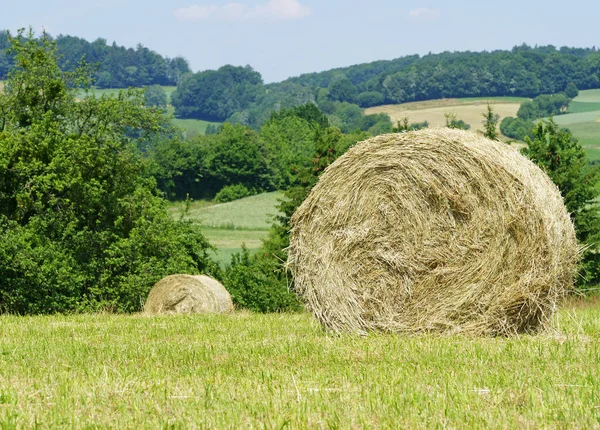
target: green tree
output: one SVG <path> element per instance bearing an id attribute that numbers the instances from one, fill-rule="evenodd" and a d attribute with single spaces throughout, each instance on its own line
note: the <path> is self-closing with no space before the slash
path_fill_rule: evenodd
<path id="1" fill-rule="evenodd" d="M 499 115 L 494 112 L 492 105 L 488 101 L 486 111 L 483 115 L 484 119 L 483 123 L 484 125 L 484 130 L 483 135 L 489 139 L 497 141 L 498 140 L 498 135 L 497 126 L 498 128 Z"/>
<path id="2" fill-rule="evenodd" d="M 574 82 L 570 82 L 566 87 L 564 93 L 565 91 L 565 94 L 569 99 L 573 99 L 579 95 L 579 91 L 577 87 Z"/>
<path id="3" fill-rule="evenodd" d="M 153 85 L 146 88 L 145 93 L 145 105 L 151 107 L 166 108 L 167 104 L 167 95 L 164 89 L 159 85 Z"/>
<path id="4" fill-rule="evenodd" d="M 471 126 L 463 121 L 462 119 L 458 119 L 455 113 L 447 113 L 445 114 L 446 122 L 446 127 L 450 128 L 466 130 L 470 129 Z"/>
<path id="5" fill-rule="evenodd" d="M 563 197 L 567 209 L 571 215 L 575 226 L 578 240 L 585 245 L 580 272 L 582 276 L 580 284 L 584 285 L 600 283 L 600 217 L 596 200 L 599 194 L 598 189 L 600 178 L 598 168 L 589 164 L 585 151 L 569 131 L 565 129 L 560 129 L 553 119 L 540 121 L 533 130 L 533 138 L 526 137 L 527 146 L 522 152 L 543 169 L 558 187 Z"/>
<path id="6" fill-rule="evenodd" d="M 16 64 L 10 75 L 5 91 L 0 96 L 0 311 L 19 313 L 42 313 L 107 308 L 119 311 L 138 311 L 151 286 L 165 275 L 178 272 L 197 273 L 209 268 L 208 245 L 202 235 L 188 224 L 172 220 L 137 148 L 140 140 L 147 140 L 164 132 L 164 118 L 158 111 L 143 107 L 142 91 L 127 91 L 116 98 L 85 95 L 78 101 L 74 87 L 87 88 L 92 81 L 86 68 L 63 73 L 58 67 L 56 45 L 44 36 L 39 40 L 21 33 L 10 40 Z"/>

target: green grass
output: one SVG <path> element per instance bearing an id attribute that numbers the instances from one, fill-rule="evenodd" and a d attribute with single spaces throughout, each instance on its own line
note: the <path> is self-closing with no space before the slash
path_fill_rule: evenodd
<path id="1" fill-rule="evenodd" d="M 257 315 L 242 313 L 226 316 L 165 316 L 161 317 L 96 315 L 39 317 L 0 316 L 0 428 L 440 428 L 598 428 L 600 424 L 600 309 L 596 306 L 562 312 L 551 330 L 538 336 L 469 339 L 462 337 L 375 335 L 365 337 L 328 335 L 308 314 L 286 314 Z"/>
<path id="2" fill-rule="evenodd" d="M 592 111 L 600 112 L 600 107 L 600 102 L 577 102 L 573 101 L 569 104 L 568 113 L 573 113 L 594 112 Z"/>
<path id="3" fill-rule="evenodd" d="M 283 197 L 282 192 L 272 192 L 249 197 L 224 204 L 216 204 L 205 201 L 196 201 L 191 204 L 187 219 L 197 222 L 202 226 L 202 231 L 211 244 L 216 247 L 215 260 L 223 266 L 229 263 L 233 254 L 241 251 L 243 244 L 252 252 L 256 251 L 262 244 L 262 240 L 267 238 L 268 233 L 273 221 L 273 217 L 277 212 L 276 207 L 279 199 Z M 175 218 L 179 217 L 185 205 L 180 202 L 171 204 L 171 212 Z"/>
<path id="4" fill-rule="evenodd" d="M 600 103 L 600 89 L 594 89 L 590 90 L 584 90 L 580 91 L 578 96 L 572 100 L 575 102 Z"/>
<path id="5" fill-rule="evenodd" d="M 555 116 L 554 118 L 557 124 L 568 126 L 575 124 L 589 123 L 593 123 L 600 119 L 600 111 L 587 111 L 589 112 L 571 113 L 560 115 Z"/>
<path id="6" fill-rule="evenodd" d="M 189 219 L 200 222 L 202 226 L 228 230 L 268 230 L 272 224 L 271 217 L 277 213 L 275 207 L 278 203 L 278 199 L 282 198 L 283 194 L 280 192 L 272 192 L 253 196 L 227 203 L 207 205 L 205 202 L 192 202 L 189 213 L 186 219 Z M 174 211 L 176 215 L 181 210 L 175 207 Z"/>

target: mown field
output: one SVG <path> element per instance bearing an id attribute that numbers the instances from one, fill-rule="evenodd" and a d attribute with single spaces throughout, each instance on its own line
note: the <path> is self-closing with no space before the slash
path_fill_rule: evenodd
<path id="1" fill-rule="evenodd" d="M 242 250 L 243 243 L 250 251 L 254 251 L 261 246 L 262 240 L 266 238 L 274 216 L 278 213 L 276 209 L 278 202 L 284 195 L 280 192 L 272 192 L 249 197 L 231 202 L 220 204 L 204 201 L 192 202 L 189 212 L 186 218 L 198 223 L 207 239 L 217 248 L 215 255 L 217 261 L 223 265 L 228 264 L 233 254 Z M 184 203 L 176 203 L 171 205 L 172 216 L 179 217 L 184 207 Z"/>
<path id="2" fill-rule="evenodd" d="M 387 105 L 370 108 L 365 110 L 365 114 L 385 113 L 389 115 L 393 123 L 408 116 L 410 122 L 418 122 L 429 121 L 430 127 L 445 126 L 446 122 L 445 114 L 449 113 L 456 114 L 457 118 L 462 120 L 471 125 L 471 130 L 475 131 L 483 128 L 483 114 L 486 110 L 488 101 L 492 104 L 496 113 L 500 116 L 500 121 L 507 116 L 515 116 L 522 102 L 529 99 L 524 98 L 506 97 L 493 97 L 487 98 L 443 99 L 407 103 L 396 105 Z"/>
<path id="3" fill-rule="evenodd" d="M 27 428 L 459 428 L 600 428 L 600 302 L 563 309 L 549 330 L 537 336 L 468 339 L 463 337 L 372 335 L 363 337 L 325 333 L 309 314 L 281 314 L 259 315 L 240 312 L 229 316 L 176 316 L 164 317 L 100 315 L 35 317 L 0 316 L 0 429 Z"/>

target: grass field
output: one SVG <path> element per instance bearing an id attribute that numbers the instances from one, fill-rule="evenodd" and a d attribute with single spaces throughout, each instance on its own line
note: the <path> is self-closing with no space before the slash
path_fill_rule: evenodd
<path id="1" fill-rule="evenodd" d="M 591 160 L 600 160 L 600 90 L 586 90 L 580 92 L 579 96 L 574 99 L 570 105 L 568 114 L 556 116 L 555 121 L 562 126 L 569 128 L 573 134 L 585 148 Z"/>
<path id="2" fill-rule="evenodd" d="M 374 335 L 365 337 L 328 335 L 308 314 L 282 314 L 260 315 L 242 313 L 226 316 L 168 316 L 164 317 L 97 315 L 39 317 L 0 316 L 0 428 L 348 428 L 600 428 L 600 304 L 561 311 L 552 329 L 538 336 L 470 339 L 461 337 Z"/>
<path id="3" fill-rule="evenodd" d="M 243 243 L 251 252 L 262 246 L 262 240 L 266 238 L 272 222 L 273 216 L 277 214 L 276 206 L 279 199 L 283 197 L 282 192 L 272 192 L 249 197 L 228 203 L 216 204 L 204 201 L 193 202 L 186 218 L 199 223 L 202 227 L 203 233 L 207 238 L 217 249 L 215 256 L 217 261 L 223 265 L 229 263 L 233 254 L 240 251 Z M 171 205 L 171 211 L 174 217 L 179 217 L 184 206 L 182 202 Z"/>
<path id="4" fill-rule="evenodd" d="M 507 116 L 515 116 L 522 102 L 529 99 L 510 97 L 494 97 L 488 98 L 445 99 L 406 103 L 397 105 L 387 105 L 370 108 L 365 110 L 365 114 L 385 113 L 389 115 L 393 123 L 408 116 L 410 122 L 418 122 L 429 121 L 430 127 L 445 126 L 446 122 L 445 113 L 451 113 L 456 114 L 457 118 L 462 120 L 471 125 L 471 130 L 475 131 L 483 128 L 483 114 L 486 110 L 486 106 L 489 101 L 492 104 L 496 113 L 500 116 L 500 120 Z"/>

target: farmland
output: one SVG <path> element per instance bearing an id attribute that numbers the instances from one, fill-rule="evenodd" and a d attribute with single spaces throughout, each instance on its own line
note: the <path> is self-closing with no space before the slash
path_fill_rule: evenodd
<path id="1" fill-rule="evenodd" d="M 555 117 L 555 121 L 562 126 L 569 128 L 579 140 L 586 150 L 591 160 L 600 160 L 600 90 L 588 90 L 586 91 L 581 91 L 579 96 L 574 99 L 569 108 L 569 113 Z"/>
<path id="2" fill-rule="evenodd" d="M 216 204 L 204 201 L 193 202 L 186 218 L 201 225 L 203 233 L 216 248 L 216 260 L 222 264 L 227 264 L 232 254 L 240 251 L 243 244 L 251 251 L 255 250 L 261 246 L 262 240 L 267 237 L 273 216 L 277 214 L 276 206 L 279 199 L 283 197 L 282 192 L 272 192 L 249 197 L 228 203 Z M 181 203 L 171 204 L 171 211 L 174 217 L 178 217 L 185 206 Z"/>
<path id="3" fill-rule="evenodd" d="M 528 99 L 522 98 L 506 97 L 486 98 L 443 99 L 427 101 L 406 103 L 398 105 L 388 105 L 375 107 L 366 109 L 365 114 L 370 114 L 385 113 L 389 115 L 393 123 L 408 116 L 410 122 L 419 122 L 428 121 L 431 127 L 442 126 L 446 124 L 445 114 L 448 113 L 456 114 L 457 118 L 463 120 L 475 130 L 482 128 L 483 114 L 485 112 L 488 101 L 492 104 L 496 113 L 500 116 L 500 120 L 507 116 L 515 116 L 519 108 L 521 103 Z"/>
<path id="4" fill-rule="evenodd" d="M 172 428 L 241 427 L 292 428 L 321 427 L 345 428 L 370 426 L 385 427 L 429 428 L 433 426 L 492 428 L 547 427 L 591 428 L 600 426 L 600 313 L 598 303 L 565 308 L 554 321 L 551 329 L 537 336 L 467 339 L 463 337 L 372 335 L 364 337 L 330 335 L 322 330 L 309 314 L 283 314 L 257 315 L 240 312 L 229 316 L 181 316 L 161 317 L 101 315 L 31 317 L 0 316 L 0 423 L 2 428 L 137 428 Z"/>

